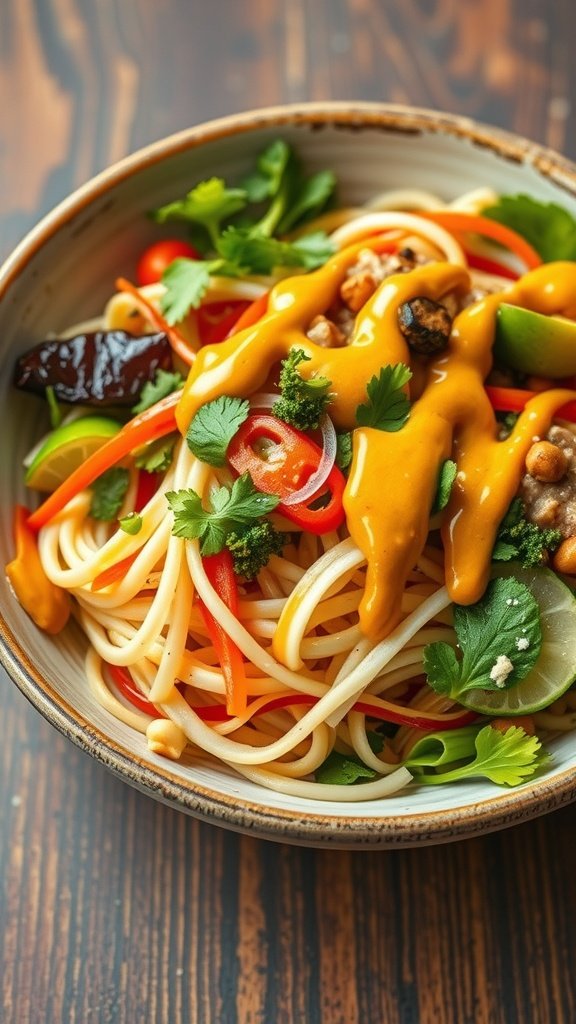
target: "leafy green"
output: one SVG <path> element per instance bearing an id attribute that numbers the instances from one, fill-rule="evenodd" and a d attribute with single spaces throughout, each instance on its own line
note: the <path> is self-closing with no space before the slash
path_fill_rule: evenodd
<path id="1" fill-rule="evenodd" d="M 180 389 L 184 382 L 183 378 L 180 373 L 166 371 L 162 369 L 157 369 L 154 381 L 150 381 L 146 382 L 142 390 L 138 403 L 132 409 L 132 413 L 137 414 L 142 413 L 170 394 Z"/>
<path id="2" fill-rule="evenodd" d="M 172 463 L 176 437 L 172 434 L 148 443 L 138 452 L 135 458 L 135 466 L 150 473 L 165 473 Z"/>
<path id="3" fill-rule="evenodd" d="M 223 549 L 230 534 L 241 531 L 273 510 L 279 502 L 279 498 L 274 495 L 263 494 L 257 491 L 249 474 L 245 473 L 234 481 L 231 489 L 221 487 L 211 493 L 205 508 L 199 495 L 191 489 L 167 492 L 166 497 L 174 515 L 173 535 L 190 539 L 201 539 L 200 550 L 202 555 L 216 554 Z"/>
<path id="4" fill-rule="evenodd" d="M 186 437 L 188 446 L 195 456 L 211 466 L 224 466 L 226 459 L 226 454 L 229 443 L 249 414 L 250 407 L 249 400 L 226 396 L 221 396 L 200 407 L 190 423 Z"/>
<path id="5" fill-rule="evenodd" d="M 235 574 L 249 580 L 254 579 L 269 560 L 271 555 L 280 553 L 287 541 L 288 535 L 277 531 L 269 520 L 265 519 L 240 532 L 233 531 L 227 535 L 226 545 L 233 557 Z"/>
<path id="6" fill-rule="evenodd" d="M 475 739 L 479 728 L 476 724 L 456 729 L 428 734 L 418 740 L 411 749 L 408 758 L 402 763 L 407 767 L 418 770 L 425 768 L 438 768 L 444 765 L 464 760 L 469 757 L 473 757 L 475 752 Z"/>
<path id="7" fill-rule="evenodd" d="M 214 177 L 198 184 L 183 199 L 165 205 L 154 212 L 154 218 L 159 223 L 165 223 L 170 220 L 178 220 L 204 225 L 214 245 L 217 240 L 221 223 L 245 207 L 247 202 L 247 194 L 244 189 L 228 188 L 223 179 Z"/>
<path id="8" fill-rule="evenodd" d="M 494 580 L 490 583 L 482 600 L 471 606 L 454 606 L 454 627 L 462 657 L 460 661 L 453 648 L 445 642 L 438 642 L 427 645 L 424 650 L 423 661 L 429 684 L 434 691 L 457 701 L 466 691 L 480 688 L 486 690 L 508 689 L 526 677 L 536 662 L 540 653 L 542 638 L 538 603 L 524 584 L 512 577 Z M 519 649 L 518 639 L 529 641 L 525 649 Z"/>
<path id="9" fill-rule="evenodd" d="M 537 736 L 530 736 L 521 728 L 512 724 L 504 733 L 488 724 L 478 731 L 475 738 L 475 755 L 472 761 L 448 771 L 431 774 L 418 774 L 416 778 L 419 784 L 441 784 L 473 777 L 484 777 L 498 785 L 513 787 L 522 783 L 547 764 L 550 756 L 541 748 L 541 742 Z"/>
<path id="10" fill-rule="evenodd" d="M 457 475 L 457 466 L 454 461 L 447 459 L 442 463 L 439 474 L 436 494 L 431 511 L 431 516 L 441 511 L 447 506 L 450 499 L 452 488 Z"/>
<path id="11" fill-rule="evenodd" d="M 272 237 L 276 232 L 284 233 L 321 211 L 329 200 L 336 184 L 332 172 L 323 171 L 306 178 L 293 151 L 283 140 L 274 140 L 258 158 L 256 170 L 246 178 L 243 188 L 229 188 L 221 178 L 213 178 L 200 183 L 183 199 L 167 204 L 154 212 L 155 219 L 161 223 L 174 219 L 184 221 L 195 234 L 194 242 L 206 258 L 199 260 L 179 258 L 168 267 L 161 280 L 167 289 L 161 300 L 161 308 L 169 324 L 179 323 L 191 309 L 199 306 L 208 287 L 211 275 L 238 276 L 249 274 L 268 274 L 277 267 L 292 267 L 310 270 L 322 265 L 335 251 L 325 232 L 317 231 L 292 241 L 282 240 Z M 251 215 L 248 204 L 269 202 L 263 213 L 256 207 L 256 216 Z"/>
<path id="12" fill-rule="evenodd" d="M 142 518 L 137 512 L 131 512 L 119 519 L 118 522 L 121 530 L 130 535 L 137 535 L 140 531 L 142 527 Z"/>
<path id="13" fill-rule="evenodd" d="M 409 416 L 410 410 L 410 401 L 404 391 L 406 385 L 412 377 L 411 371 L 403 362 L 393 365 L 388 364 L 380 369 L 379 377 L 373 376 L 367 386 L 368 403 L 358 406 L 356 416 L 358 426 L 369 427 L 386 431 L 395 432 L 402 428 Z"/>
<path id="14" fill-rule="evenodd" d="M 348 468 L 352 462 L 353 452 L 353 432 L 344 432 L 337 435 L 337 442 L 336 463 L 340 469 L 344 470 Z"/>
<path id="15" fill-rule="evenodd" d="M 555 203 L 543 203 L 523 194 L 508 196 L 501 196 L 496 204 L 483 210 L 483 215 L 513 229 L 530 243 L 539 254 L 544 262 L 559 260 L 576 260 L 576 221 L 570 213 Z"/>
<path id="16" fill-rule="evenodd" d="M 512 503 L 504 519 L 500 525 L 492 555 L 493 561 L 502 561 L 519 560 L 524 568 L 536 567 L 542 564 L 547 553 L 555 551 L 562 541 L 561 531 L 549 528 L 543 529 L 525 519 L 524 508 L 521 498 L 517 498 Z"/>
<path id="17" fill-rule="evenodd" d="M 315 781 L 322 784 L 343 785 L 351 785 L 362 779 L 372 779 L 377 776 L 377 772 L 363 763 L 355 754 L 343 754 L 333 750 L 315 772 Z"/>
<path id="18" fill-rule="evenodd" d="M 304 431 L 317 429 L 330 401 L 329 389 L 332 383 L 323 376 L 303 378 L 298 369 L 301 363 L 309 361 L 310 357 L 301 349 L 291 349 L 282 364 L 279 380 L 280 397 L 274 404 L 272 410 L 273 414 L 296 428 Z"/>
<path id="19" fill-rule="evenodd" d="M 127 469 L 120 467 L 113 467 L 96 479 L 91 486 L 92 494 L 90 509 L 90 515 L 94 518 L 105 521 L 112 521 L 116 518 L 127 491 L 129 482 L 129 473 Z"/>

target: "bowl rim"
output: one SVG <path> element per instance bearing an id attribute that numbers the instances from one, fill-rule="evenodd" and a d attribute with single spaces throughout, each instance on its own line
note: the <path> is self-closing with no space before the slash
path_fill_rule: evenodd
<path id="1" fill-rule="evenodd" d="M 346 814 L 326 815 L 314 810 L 312 800 L 310 811 L 272 809 L 247 799 L 227 795 L 193 781 L 185 783 L 164 765 L 151 765 L 93 725 L 65 701 L 36 668 L 0 610 L 0 662 L 27 699 L 59 731 L 129 784 L 202 820 L 269 839 L 309 845 L 349 848 L 401 847 L 439 843 L 504 828 L 566 805 L 576 799 L 576 770 L 569 768 L 511 791 L 466 806 L 401 815 L 369 814 L 347 818 Z M 36 252 L 61 228 L 81 214 L 86 206 L 132 175 L 167 158 L 211 142 L 260 129 L 301 126 L 318 130 L 328 126 L 350 130 L 369 130 L 416 135 L 427 133 L 451 136 L 493 151 L 496 155 L 517 163 L 528 163 L 557 186 L 576 196 L 576 165 L 554 151 L 508 131 L 486 125 L 471 118 L 418 107 L 372 102 L 329 101 L 259 108 L 205 122 L 153 142 L 107 168 L 69 195 L 31 229 L 0 268 L 0 303 Z"/>

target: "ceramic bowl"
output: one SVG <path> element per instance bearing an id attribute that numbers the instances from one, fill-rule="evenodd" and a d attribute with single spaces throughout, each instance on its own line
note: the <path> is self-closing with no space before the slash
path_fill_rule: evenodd
<path id="1" fill-rule="evenodd" d="M 196 127 L 149 146 L 101 174 L 62 203 L 30 233 L 0 270 L 0 381 L 3 422 L 0 443 L 0 560 L 4 563 L 12 557 L 11 516 L 14 503 L 25 499 L 20 460 L 44 427 L 40 403 L 13 393 L 10 385 L 15 356 L 50 332 L 99 313 L 111 292 L 116 274 L 131 275 L 137 255 L 156 233 L 145 212 L 185 193 L 197 181 L 215 174 L 238 180 L 264 145 L 279 135 L 295 145 L 309 169 L 332 168 L 338 176 L 341 200 L 357 205 L 387 187 L 420 186 L 449 198 L 475 187 L 487 185 L 502 193 L 525 192 L 543 200 L 556 200 L 576 212 L 576 167 L 558 155 L 510 134 L 446 114 L 377 104 L 338 103 L 277 108 L 238 115 Z M 148 752 L 145 739 L 108 714 L 92 697 L 84 681 L 82 636 L 71 626 L 55 641 L 39 631 L 18 605 L 3 575 L 0 581 L 0 659 L 29 701 L 60 731 L 127 782 L 154 797 L 207 821 L 275 840 L 347 848 L 404 846 L 437 843 L 505 827 L 556 808 L 576 798 L 576 735 L 567 735 L 551 743 L 555 759 L 547 774 L 511 792 L 480 781 L 404 792 L 380 802 L 339 804 L 310 802 L 265 790 L 221 768 L 198 762 L 171 763 Z"/>

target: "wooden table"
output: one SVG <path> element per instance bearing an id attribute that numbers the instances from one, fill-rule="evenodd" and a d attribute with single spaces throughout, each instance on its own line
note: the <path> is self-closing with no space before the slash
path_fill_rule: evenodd
<path id="1" fill-rule="evenodd" d="M 0 916 L 4 1024 L 146 1022 L 152 1024 L 430 1024 L 572 1024 L 576 1019 L 576 870 L 576 806 L 503 833 L 443 847 L 391 853 L 336 853 L 290 848 L 232 835 L 160 806 L 122 784 L 54 732 L 3 675 L 0 681 L 3 715 L 0 853 L 4 883 Z M 405 0 L 400 4 L 383 0 L 97 0 L 1 0 L 0 13 L 0 244 L 3 256 L 46 209 L 102 167 L 153 139 L 207 118 L 258 105 L 326 98 L 382 99 L 446 108 L 515 129 L 576 157 L 574 25 L 573 0 Z"/>

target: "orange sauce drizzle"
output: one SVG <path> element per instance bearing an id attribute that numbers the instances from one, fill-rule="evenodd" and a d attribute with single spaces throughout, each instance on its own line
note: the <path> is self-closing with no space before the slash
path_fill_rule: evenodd
<path id="1" fill-rule="evenodd" d="M 439 469 L 445 458 L 454 457 L 459 473 L 442 523 L 446 582 L 451 598 L 462 605 L 476 602 L 482 595 L 488 580 L 492 549 L 499 524 L 517 490 L 527 452 L 534 440 L 547 432 L 556 410 L 575 394 L 563 388 L 543 392 L 528 403 L 508 440 L 498 441 L 496 419 L 483 385 L 490 368 L 497 307 L 501 300 L 549 315 L 575 316 L 576 263 L 557 262 L 532 271 L 497 295 L 491 295 L 463 310 L 454 320 L 449 347 L 412 381 L 413 402 L 410 418 L 401 430 L 392 434 L 367 427 L 354 430 L 353 459 L 344 499 L 348 530 L 367 560 L 366 588 L 359 610 L 361 630 L 376 641 L 386 635 L 400 619 L 400 598 L 408 575 L 425 545 Z M 332 381 L 330 414 L 339 429 L 354 429 L 357 406 L 366 400 L 366 384 L 384 365 L 412 361 L 397 322 L 397 307 L 419 295 L 438 300 L 450 292 L 467 292 L 470 282 L 466 269 L 440 261 L 386 279 L 358 314 L 349 346 L 330 350 L 313 343 L 305 333 L 312 319 L 332 306 L 347 272 L 366 240 L 340 252 L 314 273 L 281 281 L 271 291 L 268 311 L 261 321 L 225 342 L 202 348 L 190 373 L 176 415 L 183 434 L 200 406 L 222 394 L 245 397 L 264 387 L 275 365 L 294 347 L 302 348 L 311 359 L 300 368 L 304 376 L 322 374 Z"/>

